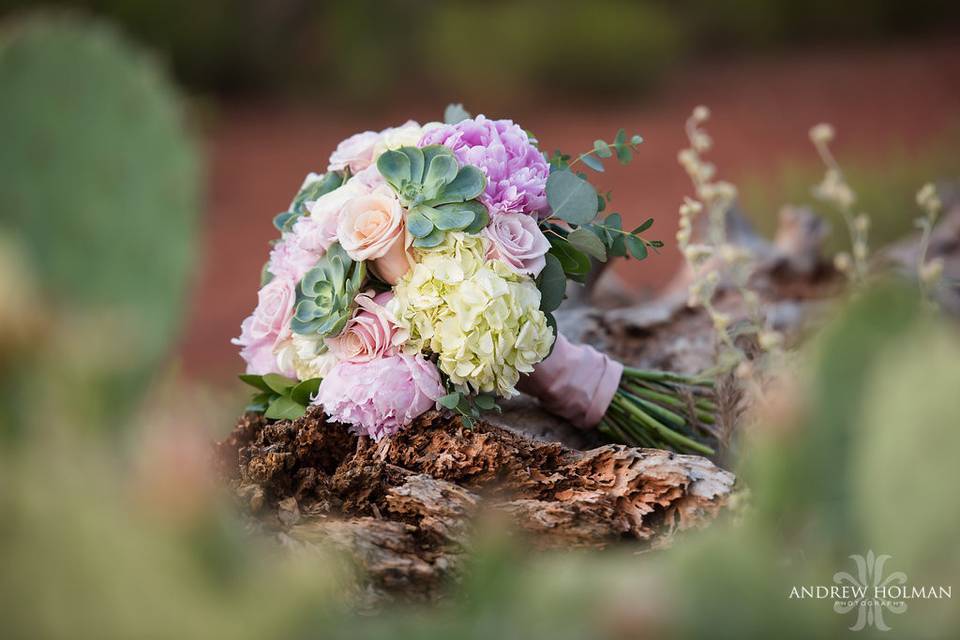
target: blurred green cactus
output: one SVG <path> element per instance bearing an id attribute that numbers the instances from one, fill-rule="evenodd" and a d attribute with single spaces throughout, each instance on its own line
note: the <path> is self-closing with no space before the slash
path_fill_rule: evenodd
<path id="1" fill-rule="evenodd" d="M 113 361 L 111 376 L 135 386 L 168 349 L 181 317 L 181 306 L 193 261 L 200 196 L 197 152 L 185 130 L 177 94 L 154 60 L 107 25 L 74 17 L 37 14 L 9 24 L 0 33 L 0 96 L 0 229 L 22 244 L 34 267 L 54 321 L 65 328 L 83 318 L 106 316 L 121 327 L 122 357 Z M 114 389 L 114 395 L 123 395 L 124 389 Z"/>

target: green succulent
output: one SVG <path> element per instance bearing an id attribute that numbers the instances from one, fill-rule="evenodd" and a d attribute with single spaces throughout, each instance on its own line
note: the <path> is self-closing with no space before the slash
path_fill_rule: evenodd
<path id="1" fill-rule="evenodd" d="M 314 268 L 307 272 L 299 284 L 291 327 L 294 332 L 305 335 L 332 336 L 341 332 L 350 317 L 354 300 L 364 280 L 366 272 L 365 263 L 352 261 L 339 243 L 334 243 L 327 251 Z"/>
<path id="2" fill-rule="evenodd" d="M 273 224 L 280 232 L 289 231 L 295 221 L 306 212 L 306 203 L 318 199 L 322 196 L 333 191 L 341 186 L 344 182 L 345 176 L 344 172 L 330 171 L 306 183 L 298 192 L 291 204 L 288 211 L 283 212 L 274 217 Z"/>
<path id="3" fill-rule="evenodd" d="M 416 247 L 434 247 L 441 243 L 447 231 L 463 231 L 477 233 L 488 223 L 489 217 L 486 207 L 475 199 L 483 192 L 487 179 L 480 169 L 471 165 L 460 166 L 450 149 L 441 145 L 432 145 L 423 148 L 405 147 L 383 153 L 377 161 L 378 170 L 397 194 L 402 205 L 408 209 L 407 228 L 415 239 L 413 243 Z"/>

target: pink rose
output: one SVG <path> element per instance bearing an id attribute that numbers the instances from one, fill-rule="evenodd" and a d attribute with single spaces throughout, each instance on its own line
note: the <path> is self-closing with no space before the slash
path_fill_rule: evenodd
<path id="1" fill-rule="evenodd" d="M 241 325 L 241 336 L 231 342 L 242 347 L 241 355 L 247 363 L 247 373 L 262 375 L 268 373 L 278 373 L 289 375 L 288 371 L 281 371 L 275 356 L 275 347 L 290 336 L 290 326 L 296 294 L 296 284 L 287 278 L 276 277 L 258 291 L 258 304 L 254 311 Z"/>
<path id="2" fill-rule="evenodd" d="M 491 242 L 487 257 L 500 259 L 513 271 L 518 274 L 524 274 L 536 277 L 545 266 L 545 255 L 550 247 L 550 243 L 541 231 L 535 218 L 528 215 L 516 213 L 501 213 L 493 217 L 489 225 L 484 229 L 484 233 Z"/>
<path id="3" fill-rule="evenodd" d="M 350 171 L 355 174 L 370 166 L 374 159 L 374 149 L 381 139 L 381 135 L 372 131 L 366 131 L 351 136 L 339 143 L 336 149 L 331 155 L 329 159 L 328 171 L 337 170 L 342 170 L 349 167 Z"/>
<path id="4" fill-rule="evenodd" d="M 385 256 L 396 242 L 403 240 L 405 228 L 404 223 L 404 212 L 398 200 L 389 187 L 380 187 L 369 194 L 353 198 L 346 203 L 340 214 L 337 229 L 337 236 L 341 245 L 351 258 L 357 261 L 370 260 Z"/>
<path id="5" fill-rule="evenodd" d="M 336 365 L 321 382 L 314 404 L 319 404 L 331 419 L 352 426 L 354 432 L 379 440 L 386 435 L 391 435 L 409 424 L 417 417 L 435 405 L 436 400 L 445 394 L 436 366 L 421 355 L 396 354 L 362 363 L 342 362 Z"/>
<path id="6" fill-rule="evenodd" d="M 384 292 L 372 297 L 372 292 L 358 294 L 355 300 L 359 309 L 339 335 L 326 341 L 331 351 L 338 360 L 357 363 L 368 362 L 373 359 L 396 354 L 399 346 L 406 342 L 407 334 L 397 326 L 394 316 L 384 307 L 393 297 L 393 292 Z"/>

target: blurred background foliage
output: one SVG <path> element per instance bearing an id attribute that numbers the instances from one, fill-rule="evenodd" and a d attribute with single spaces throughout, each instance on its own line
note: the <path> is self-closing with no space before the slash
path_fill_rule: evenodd
<path id="1" fill-rule="evenodd" d="M 58 387 L 76 384 L 75 375 L 100 377 L 100 394 L 89 394 L 85 408 L 103 419 L 123 414 L 165 356 L 179 328 L 186 288 L 194 263 L 196 231 L 200 210 L 200 162 L 194 142 L 185 131 L 178 94 L 152 57 L 105 24 L 36 16 L 6 25 L 0 41 L 0 184 L 0 229 L 23 253 L 34 270 L 35 292 L 45 303 L 42 343 L 57 343 L 50 369 Z M 5 392 L 14 394 L 24 376 L 16 367 L 7 372 Z M 28 411 L 38 399 L 38 388 L 22 387 Z M 96 374 L 88 365 L 95 362 L 104 365 Z M 9 286 L 32 286 L 15 280 Z"/>
<path id="2" fill-rule="evenodd" d="M 682 59 L 721 52 L 755 52 L 824 42 L 897 38 L 947 28 L 960 14 L 956 4 L 937 0 L 850 0 L 846 2 L 777 0 L 683 0 L 597 0 L 587 3 L 568 0 L 536 0 L 473 2 L 462 0 L 352 0 L 348 2 L 314 2 L 310 0 L 166 0 L 69 0 L 46 5 L 82 8 L 122 23 L 136 38 L 168 55 L 175 73 L 190 89 L 222 93 L 321 94 L 330 102 L 359 102 L 427 90 L 466 99 L 494 84 L 516 99 L 517 94 L 596 94 L 623 99 L 645 91 Z M 30 0 L 1 0 L 0 11 L 12 11 L 34 5 Z M 333 83 L 339 90 L 332 95 L 323 91 Z M 550 15 L 549 29 L 540 23 Z"/>

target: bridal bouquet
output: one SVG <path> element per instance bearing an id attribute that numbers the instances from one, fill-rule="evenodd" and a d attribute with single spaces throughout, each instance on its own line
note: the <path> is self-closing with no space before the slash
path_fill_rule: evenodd
<path id="1" fill-rule="evenodd" d="M 703 450 L 703 445 L 676 429 L 694 424 L 685 418 L 674 384 L 696 386 L 696 381 L 627 369 L 591 348 L 571 344 L 558 335 L 552 313 L 562 302 L 568 279 L 583 282 L 595 261 L 630 255 L 641 260 L 663 243 L 642 238 L 652 219 L 627 232 L 618 213 L 602 214 L 611 197 L 598 194 L 578 165 L 600 173 L 609 157 L 627 164 L 641 139 L 620 130 L 611 142 L 597 140 L 591 149 L 573 158 L 558 152 L 549 157 L 540 150 L 536 137 L 511 121 L 469 116 L 460 106 L 450 105 L 443 123 L 408 123 L 378 132 L 366 131 L 347 138 L 331 154 L 325 174 L 309 174 L 288 208 L 273 220 L 281 235 L 274 243 L 263 271 L 256 309 L 243 322 L 237 343 L 248 370 L 241 378 L 259 391 L 249 408 L 275 420 L 300 417 L 309 404 L 319 405 L 331 419 L 350 425 L 356 433 L 378 439 L 402 429 L 427 410 L 438 406 L 457 412 L 468 427 L 483 411 L 497 410 L 496 399 L 517 396 L 519 387 L 539 397 L 547 408 L 584 427 L 599 426 L 612 437 L 630 442 Z"/>

